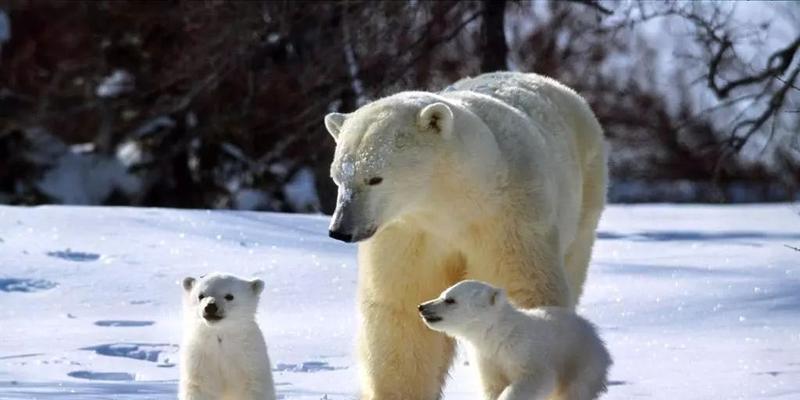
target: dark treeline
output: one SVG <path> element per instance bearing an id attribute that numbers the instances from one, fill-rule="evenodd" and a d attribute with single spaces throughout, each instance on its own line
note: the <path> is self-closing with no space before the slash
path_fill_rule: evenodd
<path id="1" fill-rule="evenodd" d="M 745 137 L 736 131 L 736 121 L 720 125 L 713 112 L 736 110 L 737 86 L 715 98 L 717 109 L 708 111 L 690 95 L 693 85 L 707 85 L 687 68 L 671 68 L 669 91 L 653 82 L 662 81 L 664 70 L 653 65 L 659 47 L 636 29 L 654 18 L 681 18 L 697 33 L 689 38 L 705 59 L 685 60 L 700 71 L 708 65 L 731 82 L 739 70 L 731 52 L 702 37 L 702 22 L 721 24 L 714 34 L 728 29 L 711 9 L 679 3 L 659 3 L 661 8 L 647 9 L 639 3 L 618 10 L 590 1 L 553 2 L 487 1 L 477 2 L 427 1 L 264 2 L 22 1 L 0 2 L 10 35 L 0 45 L 0 202 L 16 204 L 77 203 L 188 207 L 245 208 L 287 211 L 330 211 L 336 191 L 327 174 L 334 146 L 322 124 L 323 115 L 332 111 L 349 112 L 372 99 L 406 89 L 438 90 L 463 77 L 504 68 L 550 75 L 581 92 L 593 106 L 612 145 L 612 201 L 752 201 L 792 199 L 800 181 L 797 140 L 780 142 L 761 158 L 742 157 L 743 143 L 756 137 L 766 143 L 778 131 L 800 131 L 797 113 L 778 113 L 798 100 L 797 74 L 791 75 L 800 55 L 788 54 L 788 66 L 742 89 L 767 106 L 781 100 L 777 110 Z M 706 45 L 723 53 L 715 66 L 714 51 L 702 52 Z"/>

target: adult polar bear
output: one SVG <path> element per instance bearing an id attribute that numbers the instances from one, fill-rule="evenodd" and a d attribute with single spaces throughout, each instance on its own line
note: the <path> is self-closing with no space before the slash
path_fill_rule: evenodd
<path id="1" fill-rule="evenodd" d="M 523 309 L 546 305 L 574 306 L 581 294 L 598 221 L 605 203 L 607 172 L 602 129 L 585 101 L 569 88 L 539 74 L 489 73 L 460 81 L 441 93 L 404 92 L 372 102 L 349 114 L 332 113 L 325 117 L 325 126 L 337 142 L 331 174 L 339 189 L 336 209 L 330 227 L 330 236 L 347 242 L 359 242 L 359 303 L 362 319 L 359 341 L 363 400 L 438 400 L 454 351 L 454 343 L 445 336 L 427 329 L 417 316 L 417 305 L 463 279 L 481 280 L 506 289 L 511 301 Z"/>

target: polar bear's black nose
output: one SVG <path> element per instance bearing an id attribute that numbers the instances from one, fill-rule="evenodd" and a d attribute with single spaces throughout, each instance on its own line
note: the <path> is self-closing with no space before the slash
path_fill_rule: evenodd
<path id="1" fill-rule="evenodd" d="M 348 243 L 352 242 L 353 235 L 348 233 L 344 233 L 336 230 L 329 230 L 329 235 L 331 238 L 339 240 Z"/>
<path id="2" fill-rule="evenodd" d="M 419 304 L 418 307 L 418 311 L 422 312 L 424 309 L 424 304 Z"/>
<path id="3" fill-rule="evenodd" d="M 205 313 L 210 314 L 215 314 L 218 310 L 217 306 L 213 303 L 209 303 L 204 309 Z"/>

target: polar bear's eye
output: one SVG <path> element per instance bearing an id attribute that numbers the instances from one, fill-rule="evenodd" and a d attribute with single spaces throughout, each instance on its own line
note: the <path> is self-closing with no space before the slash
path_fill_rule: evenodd
<path id="1" fill-rule="evenodd" d="M 370 178 L 367 182 L 367 184 L 371 186 L 380 184 L 383 180 L 383 178 L 381 177 L 372 177 L 374 178 Z"/>
<path id="2" fill-rule="evenodd" d="M 205 295 L 201 294 L 198 296 L 198 300 L 202 301 L 205 297 Z"/>
<path id="3" fill-rule="evenodd" d="M 234 298 L 234 296 L 230 294 L 228 294 L 223 298 L 228 301 L 232 301 Z"/>
<path id="4" fill-rule="evenodd" d="M 455 304 L 455 300 L 451 298 L 447 298 L 443 301 L 447 304 Z"/>

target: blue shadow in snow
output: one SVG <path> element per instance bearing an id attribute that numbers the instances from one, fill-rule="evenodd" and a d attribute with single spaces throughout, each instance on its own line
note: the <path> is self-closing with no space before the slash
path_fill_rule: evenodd
<path id="1" fill-rule="evenodd" d="M 67 375 L 74 378 L 93 380 L 106 381 L 131 381 L 135 380 L 135 376 L 132 374 L 124 372 L 97 372 L 82 370 L 78 371 L 73 371 L 68 373 Z"/>
<path id="2" fill-rule="evenodd" d="M 89 262 L 98 260 L 101 256 L 98 254 L 90 253 L 73 251 L 69 249 L 64 250 L 47 252 L 46 255 L 51 257 L 63 259 L 68 261 L 81 262 Z"/>
<path id="3" fill-rule="evenodd" d="M 28 293 L 51 289 L 57 286 L 57 283 L 45 280 L 12 278 L 0 278 L 0 292 L 23 292 Z"/>
<path id="4" fill-rule="evenodd" d="M 81 350 L 95 351 L 99 355 L 114 357 L 120 357 L 153 362 L 158 362 L 161 353 L 173 353 L 177 352 L 178 346 L 174 344 L 162 343 L 114 343 L 82 348 Z"/>
<path id="5" fill-rule="evenodd" d="M 624 239 L 636 241 L 725 241 L 742 240 L 765 241 L 800 241 L 800 233 L 796 234 L 784 233 L 773 233 L 753 231 L 736 231 L 714 232 L 686 231 L 663 231 L 641 232 L 629 234 L 621 234 L 613 232 L 603 231 L 599 231 L 597 234 L 598 239 L 605 240 L 619 240 Z"/>
<path id="6" fill-rule="evenodd" d="M 151 326 L 156 323 L 153 321 L 143 321 L 121 320 L 99 320 L 94 323 L 95 325 L 103 327 L 140 327 Z"/>
<path id="7" fill-rule="evenodd" d="M 113 381 L 61 382 L 49 382 L 43 383 L 21 382 L 11 381 L 13 382 L 0 382 L 0 391 L 3 399 L 70 399 L 93 400 L 106 400 L 110 399 L 121 400 L 138 400 L 145 399 L 150 400 L 175 399 L 177 395 L 177 382 L 147 382 Z"/>

